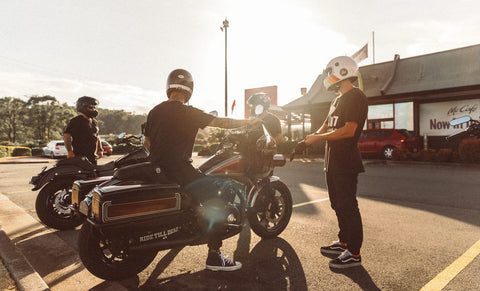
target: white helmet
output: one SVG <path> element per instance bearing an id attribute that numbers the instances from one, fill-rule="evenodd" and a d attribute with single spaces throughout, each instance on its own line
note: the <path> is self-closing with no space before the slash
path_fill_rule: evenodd
<path id="1" fill-rule="evenodd" d="M 358 66 L 356 62 L 350 57 L 346 56 L 340 56 L 331 60 L 324 71 L 324 73 L 326 76 L 324 80 L 324 85 L 327 90 L 334 90 L 337 86 L 333 86 L 338 84 L 342 81 L 350 78 L 352 82 L 357 80 L 358 76 Z"/>

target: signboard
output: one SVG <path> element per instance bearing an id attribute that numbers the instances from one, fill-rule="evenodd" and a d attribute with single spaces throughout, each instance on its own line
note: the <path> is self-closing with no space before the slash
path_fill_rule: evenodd
<path id="1" fill-rule="evenodd" d="M 473 119 L 480 120 L 480 99 L 471 99 L 469 100 L 464 100 L 443 102 L 423 104 L 420 104 L 419 110 L 420 128 L 420 134 L 422 135 L 426 134 L 432 136 L 446 136 L 457 132 L 468 127 L 468 124 L 463 124 L 453 127 L 449 123 L 452 119 L 468 115 Z"/>
<path id="2" fill-rule="evenodd" d="M 249 107 L 247 103 L 248 98 L 254 94 L 257 93 L 266 93 L 270 97 L 271 105 L 277 105 L 277 86 L 270 86 L 266 87 L 248 89 L 245 89 L 244 103 L 245 113 L 245 118 L 249 118 Z"/>

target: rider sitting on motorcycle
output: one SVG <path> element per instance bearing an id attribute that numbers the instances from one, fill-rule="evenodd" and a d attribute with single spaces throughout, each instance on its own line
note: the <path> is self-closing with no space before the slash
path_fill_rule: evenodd
<path id="1" fill-rule="evenodd" d="M 269 96 L 265 93 L 255 93 L 246 101 L 250 108 L 250 117 L 256 117 L 263 121 L 266 128 L 270 134 L 275 140 L 277 144 L 283 140 L 281 124 L 279 119 L 273 114 L 269 112 L 271 101 Z"/>
<path id="2" fill-rule="evenodd" d="M 253 126 L 262 122 L 258 119 L 242 120 L 216 117 L 192 106 L 186 105 L 192 95 L 194 84 L 192 76 L 188 71 L 181 69 L 176 69 L 169 74 L 166 89 L 168 100 L 157 105 L 149 112 L 145 132 L 144 146 L 149 153 L 149 158 L 152 163 L 158 165 L 169 179 L 183 187 L 205 175 L 193 167 L 191 157 L 196 136 L 199 129 L 208 126 L 224 128 L 234 128 L 248 125 Z M 241 269 L 241 263 L 230 260 L 219 251 L 222 244 L 222 239 L 212 231 L 208 239 L 209 250 L 205 268 L 212 270 L 231 271 Z"/>

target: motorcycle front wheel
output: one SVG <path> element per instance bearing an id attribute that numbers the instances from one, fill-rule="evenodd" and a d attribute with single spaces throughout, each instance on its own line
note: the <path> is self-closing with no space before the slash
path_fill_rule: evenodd
<path id="1" fill-rule="evenodd" d="M 35 207 L 37 215 L 42 222 L 49 227 L 61 230 L 73 229 L 83 223 L 85 219 L 83 216 L 77 215 L 70 208 L 72 187 L 73 179 L 57 179 L 59 180 L 54 180 L 45 185 L 39 193 L 36 199 Z"/>
<path id="2" fill-rule="evenodd" d="M 251 229 L 259 236 L 263 238 L 272 238 L 281 234 L 288 225 L 292 212 L 292 196 L 287 186 L 280 181 L 269 182 L 270 190 L 265 187 L 262 189 L 253 207 L 248 210 L 248 219 Z M 273 191 L 270 193 L 266 192 L 268 191 Z"/>
<path id="3" fill-rule="evenodd" d="M 144 270 L 155 258 L 157 251 L 130 252 L 127 248 L 122 248 L 119 242 L 114 243 L 108 238 L 101 236 L 90 223 L 86 222 L 82 226 L 78 239 L 79 255 L 82 262 L 88 271 L 99 278 L 107 280 L 116 281 L 132 277 Z"/>

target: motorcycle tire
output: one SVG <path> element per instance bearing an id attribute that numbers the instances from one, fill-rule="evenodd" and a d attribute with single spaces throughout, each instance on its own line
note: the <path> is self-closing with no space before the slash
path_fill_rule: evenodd
<path id="1" fill-rule="evenodd" d="M 79 255 L 82 262 L 88 271 L 97 277 L 105 280 L 116 281 L 132 277 L 144 270 L 155 258 L 157 251 L 153 251 L 131 252 L 127 250 L 123 250 L 118 247 L 112 246 L 110 240 L 102 237 L 89 222 L 85 222 L 82 226 L 78 239 Z"/>
<path id="2" fill-rule="evenodd" d="M 85 219 L 85 217 L 75 214 L 69 207 L 71 203 L 71 192 L 73 180 L 71 179 L 60 179 L 52 181 L 43 187 L 36 199 L 35 207 L 37 215 L 42 222 L 49 227 L 61 230 L 73 229 L 82 224 Z"/>
<path id="3" fill-rule="evenodd" d="M 257 199 L 254 206 L 248 210 L 248 220 L 251 228 L 256 234 L 262 238 L 272 238 L 281 234 L 287 226 L 291 217 L 292 211 L 292 196 L 287 186 L 283 183 L 279 181 L 270 182 L 271 187 L 275 192 L 272 200 L 264 191 L 267 189 L 262 189 L 260 195 Z"/>

